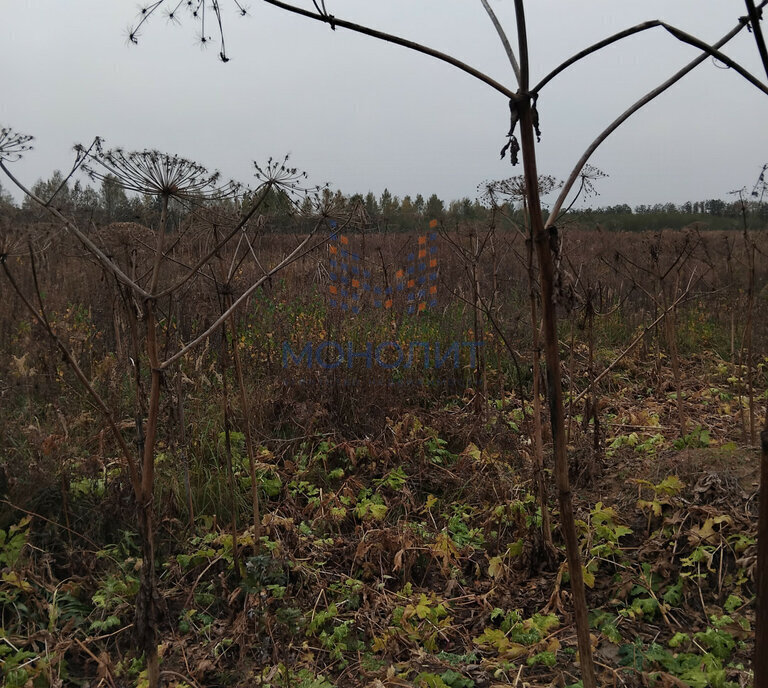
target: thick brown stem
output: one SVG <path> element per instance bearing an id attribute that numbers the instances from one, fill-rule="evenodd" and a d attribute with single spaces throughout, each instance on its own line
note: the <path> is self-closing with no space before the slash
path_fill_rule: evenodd
<path id="1" fill-rule="evenodd" d="M 736 305 L 738 292 L 735 288 L 731 246 L 726 235 L 725 239 L 726 259 L 726 263 L 728 278 L 728 300 L 732 305 Z M 735 315 L 738 308 L 730 307 L 730 358 L 732 370 L 732 375 L 735 376 Z"/>
<path id="2" fill-rule="evenodd" d="M 755 649 L 753 661 L 753 666 L 755 677 L 754 688 L 768 688 L 768 641 L 768 416 L 767 414 L 761 434 L 761 478 L 759 508 L 758 547 L 756 568 L 757 574 L 757 593 L 756 616 Z"/>
<path id="3" fill-rule="evenodd" d="M 562 532 L 564 537 L 573 598 L 579 654 L 584 688 L 597 688 L 590 642 L 589 625 L 583 574 L 575 523 L 568 470 L 565 436 L 564 414 L 553 285 L 554 271 L 548 234 L 544 227 L 538 195 L 535 160 L 526 164 L 526 182 L 540 273 L 544 330 L 544 342 L 549 392 L 550 417 L 555 453 L 555 475 L 560 511 Z M 532 123 L 529 104 L 525 103 L 521 107 L 522 148 L 525 162 L 527 148 L 529 161 L 534 149 Z"/>
<path id="4" fill-rule="evenodd" d="M 568 371 L 569 381 L 569 393 L 568 424 L 566 430 L 566 444 L 570 443 L 573 422 L 574 398 L 574 386 L 575 382 L 574 377 L 575 351 L 575 311 L 572 310 L 570 320 L 570 334 L 569 357 Z"/>
<path id="5" fill-rule="evenodd" d="M 154 311 L 155 303 L 151 299 L 146 302 L 145 310 L 146 320 L 146 340 L 148 357 L 151 369 L 151 382 L 141 479 L 141 497 L 139 505 L 139 528 L 142 545 L 142 567 L 140 577 L 140 591 L 137 597 L 136 618 L 136 629 L 140 647 L 145 654 L 150 688 L 159 688 L 159 662 L 157 652 L 157 613 L 159 597 L 154 567 L 154 535 L 153 526 L 154 504 L 153 496 L 154 476 L 154 452 L 156 443 L 160 404 L 161 373 L 158 367 L 157 336 L 157 325 Z"/>
<path id="6" fill-rule="evenodd" d="M 686 433 L 686 420 L 682 396 L 682 382 L 677 343 L 676 310 L 674 306 L 679 289 L 679 271 L 677 275 L 673 292 L 673 305 L 670 306 L 665 284 L 665 279 L 669 274 L 669 270 L 663 273 L 657 257 L 653 259 L 654 273 L 657 280 L 662 305 L 667 316 L 664 323 L 664 330 L 674 379 L 676 394 L 676 401 L 680 438 L 684 437 Z"/>
<path id="7" fill-rule="evenodd" d="M 256 471 L 256 461 L 250 421 L 251 415 L 245 387 L 243 369 L 240 355 L 236 314 L 234 309 L 231 283 L 232 271 L 228 274 L 224 271 L 223 255 L 221 261 L 223 273 L 227 275 L 222 302 L 223 306 L 222 311 L 230 313 L 228 322 L 231 329 L 232 353 L 239 394 L 246 448 L 249 461 L 249 470 L 251 482 L 251 488 L 255 549 L 258 553 L 260 548 L 261 524 L 259 498 Z M 226 321 L 222 326 L 224 334 L 224 345 L 226 342 Z M 261 266 L 254 252 L 252 253 L 263 273 L 268 274 Z M 236 530 L 232 536 L 236 540 Z"/>
<path id="8" fill-rule="evenodd" d="M 142 545 L 142 566 L 140 576 L 140 587 L 136 605 L 136 630 L 140 648 L 144 651 L 147 668 L 149 688 L 160 688 L 159 661 L 157 647 L 157 630 L 159 595 L 154 565 L 154 458 L 160 407 L 160 394 L 162 378 L 158 347 L 158 329 L 155 311 L 155 298 L 151 295 L 145 302 L 146 349 L 151 373 L 151 383 L 144 440 L 141 482 L 141 496 L 139 502 L 139 529 Z M 149 289 L 150 294 L 156 292 L 159 281 L 167 219 L 168 196 L 163 196 L 160 226 L 157 231 L 155 256 Z"/>
<path id="9" fill-rule="evenodd" d="M 542 529 L 544 542 L 550 554 L 555 552 L 551 530 L 551 520 L 547 500 L 544 476 L 543 436 L 541 422 L 540 360 L 539 323 L 536 302 L 533 256 L 533 241 L 527 240 L 528 263 L 527 267 L 528 275 L 532 333 L 533 399 L 533 438 L 534 461 L 537 491 L 542 515 Z"/>
<path id="10" fill-rule="evenodd" d="M 578 648 L 584 688 L 593 688 L 597 686 L 590 642 L 589 624 L 581 559 L 576 531 L 569 478 L 565 437 L 564 411 L 554 294 L 554 267 L 549 234 L 544 225 L 539 193 L 533 122 L 530 99 L 526 92 L 528 88 L 528 50 L 523 0 L 515 0 L 521 72 L 521 91 L 523 95 L 516 104 L 520 120 L 521 144 L 525 176 L 526 196 L 539 266 L 545 353 L 548 376 L 550 415 L 555 454 L 555 473 L 560 511 L 574 605 Z"/>
<path id="11" fill-rule="evenodd" d="M 154 541 L 153 510 L 151 502 L 139 506 L 139 533 L 141 541 L 142 555 L 142 561 L 139 591 L 136 600 L 135 624 L 137 644 L 140 651 L 144 653 L 147 668 L 148 684 L 150 688 L 159 688 L 159 659 L 157 649 L 157 634 L 159 599 L 154 564 Z"/>

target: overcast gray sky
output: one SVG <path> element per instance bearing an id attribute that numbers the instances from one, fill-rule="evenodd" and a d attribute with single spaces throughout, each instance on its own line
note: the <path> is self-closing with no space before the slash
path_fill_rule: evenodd
<path id="1" fill-rule="evenodd" d="M 35 149 L 14 167 L 29 184 L 70 163 L 72 145 L 101 135 L 109 146 L 175 152 L 244 182 L 252 182 L 251 161 L 290 153 L 294 164 L 308 171 L 314 182 L 329 182 L 346 193 L 389 190 L 398 196 L 436 193 L 445 200 L 475 195 L 479 182 L 523 173 L 498 157 L 510 122 L 506 98 L 469 76 L 431 58 L 340 29 L 334 32 L 329 27 L 251 0 L 248 17 L 240 18 L 228 0 L 223 0 L 229 64 L 219 62 L 217 42 L 202 51 L 196 40 L 198 26 L 186 16 L 179 27 L 158 16 L 143 32 L 138 46 L 127 45 L 127 27 L 135 21 L 139 7 L 133 2 L 94 0 L 2 0 L 0 35 L 0 124 L 36 136 Z M 768 98 L 736 74 L 708 60 L 682 82 L 632 118 L 599 149 L 591 162 L 611 176 L 599 185 L 601 194 L 592 204 L 676 202 L 726 196 L 730 190 L 752 184 L 768 156 Z M 652 29 L 587 59 L 547 85 L 538 101 L 543 137 L 539 152 L 539 170 L 563 179 L 594 136 L 635 100 L 695 56 L 695 49 L 678 42 L 662 29 Z M 742 0 L 581 0 L 530 0 L 527 4 L 533 82 L 572 53 L 609 34 L 644 20 L 660 18 L 712 43 L 732 28 L 746 11 Z M 479 0 L 325 0 L 332 14 L 416 40 L 450 53 L 513 87 L 514 81 L 505 53 Z M 725 51 L 766 81 L 751 34 L 744 30 Z M 512 0 L 490 0 L 516 46 Z M 295 0 L 311 10 L 310 0 Z"/>

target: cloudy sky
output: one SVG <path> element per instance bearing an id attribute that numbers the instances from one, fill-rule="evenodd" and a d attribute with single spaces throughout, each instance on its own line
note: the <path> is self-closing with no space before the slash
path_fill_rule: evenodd
<path id="1" fill-rule="evenodd" d="M 108 145 L 133 149 L 154 148 L 183 155 L 246 183 L 252 180 L 251 161 L 290 153 L 294 164 L 308 171 L 314 182 L 329 182 L 346 193 L 389 190 L 398 196 L 436 193 L 446 200 L 475 195 L 478 183 L 522 173 L 498 157 L 510 122 L 506 98 L 467 75 L 433 59 L 344 30 L 331 31 L 329 27 L 251 0 L 248 17 L 240 18 L 230 0 L 222 0 L 229 64 L 219 62 L 217 42 L 201 50 L 198 25 L 186 16 L 179 27 L 159 15 L 143 30 L 138 47 L 127 44 L 127 31 L 138 15 L 135 2 L 95 0 L 3 0 L 0 41 L 0 123 L 36 136 L 35 148 L 15 169 L 29 183 L 69 164 L 72 144 L 103 136 Z M 641 111 L 599 149 L 591 162 L 608 174 L 592 204 L 677 202 L 717 197 L 753 182 L 768 157 L 768 97 L 731 71 L 708 59 L 681 83 Z M 626 40 L 576 65 L 544 88 L 539 103 L 543 139 L 539 151 L 539 171 L 564 179 L 585 147 L 620 112 L 695 56 L 696 51 L 657 28 Z M 609 34 L 644 20 L 660 18 L 711 43 L 727 33 L 746 10 L 741 0 L 580 0 L 530 0 L 527 4 L 533 82 L 572 53 Z M 514 79 L 501 44 L 479 0 L 325 0 L 332 14 L 427 44 L 451 54 L 514 88 Z M 766 82 L 751 33 L 743 31 L 725 51 Z M 512 0 L 490 0 L 516 46 Z M 206 32 L 216 40 L 215 24 L 210 23 Z M 311 0 L 295 0 L 311 10 Z"/>

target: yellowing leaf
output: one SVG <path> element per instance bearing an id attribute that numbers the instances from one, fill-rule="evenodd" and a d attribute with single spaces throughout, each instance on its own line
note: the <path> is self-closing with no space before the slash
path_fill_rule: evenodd
<path id="1" fill-rule="evenodd" d="M 417 615 L 420 619 L 425 619 L 429 615 L 430 611 L 430 603 L 428 599 L 423 592 L 420 597 L 419 603 L 415 607 L 415 611 Z"/>
<path id="2" fill-rule="evenodd" d="M 474 638 L 474 642 L 480 646 L 489 645 L 493 646 L 502 657 L 509 659 L 514 659 L 528 653 L 528 648 L 520 643 L 512 642 L 501 629 L 490 628 L 486 628 L 480 636 Z"/>
<path id="3" fill-rule="evenodd" d="M 556 638 L 551 638 L 547 644 L 546 649 L 547 652 L 551 652 L 554 654 L 560 649 L 561 645 L 560 641 Z"/>
<path id="4" fill-rule="evenodd" d="M 684 483 L 675 475 L 668 476 L 657 485 L 655 486 L 655 490 L 659 493 L 672 496 L 680 492 L 684 486 Z"/>
<path id="5" fill-rule="evenodd" d="M 33 586 L 25 579 L 21 578 L 17 572 L 13 571 L 7 571 L 2 574 L 3 581 L 25 592 L 30 592 L 33 590 Z"/>
<path id="6" fill-rule="evenodd" d="M 380 652 L 386 650 L 389 638 L 388 634 L 384 632 L 384 634 L 380 636 L 376 636 L 373 638 L 372 649 L 375 652 Z"/>
<path id="7" fill-rule="evenodd" d="M 482 452 L 474 443 L 470 443 L 466 448 L 462 454 L 462 455 L 472 459 L 476 461 L 480 461 L 482 456 Z"/>
<path id="8" fill-rule="evenodd" d="M 447 570 L 451 563 L 457 561 L 459 557 L 459 552 L 456 546 L 446 531 L 443 531 L 437 535 L 435 543 L 432 547 L 432 551 L 442 559 L 443 568 Z"/>
<path id="9" fill-rule="evenodd" d="M 508 646 L 502 654 L 507 659 L 515 659 L 528 653 L 528 648 L 524 645 L 518 643 L 514 643 L 510 642 Z"/>
<path id="10" fill-rule="evenodd" d="M 500 555 L 495 557 L 492 557 L 489 561 L 488 575 L 492 578 L 496 578 L 502 574 L 504 570 L 503 559 Z"/>
<path id="11" fill-rule="evenodd" d="M 654 500 L 650 501 L 641 499 L 637 501 L 637 507 L 643 510 L 650 509 L 655 516 L 660 516 L 662 512 L 662 504 L 658 500 Z"/>
<path id="12" fill-rule="evenodd" d="M 696 526 L 691 528 L 691 534 L 689 537 L 690 544 L 706 543 L 713 544 L 718 542 L 720 531 L 726 526 L 731 525 L 732 521 L 731 517 L 726 515 L 721 515 L 708 518 L 700 527 Z M 721 526 L 716 531 L 715 526 Z"/>

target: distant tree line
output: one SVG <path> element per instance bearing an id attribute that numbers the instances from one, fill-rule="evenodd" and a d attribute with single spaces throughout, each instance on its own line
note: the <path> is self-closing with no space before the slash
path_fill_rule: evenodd
<path id="1" fill-rule="evenodd" d="M 634 231 L 670 229 L 678 229 L 695 224 L 701 225 L 709 229 L 720 230 L 743 226 L 744 218 L 752 229 L 759 229 L 768 226 L 768 203 L 753 200 L 747 195 L 743 199 L 737 198 L 731 201 L 716 199 L 692 202 L 688 201 L 679 205 L 671 203 L 648 205 L 638 205 L 634 209 L 626 204 L 579 210 L 571 213 L 568 219 L 583 226 L 596 226 L 611 231 Z"/>
<path id="2" fill-rule="evenodd" d="M 372 231 L 395 232 L 411 232 L 419 230 L 431 219 L 439 219 L 447 228 L 474 222 L 486 224 L 494 221 L 501 229 L 524 221 L 520 203 L 509 201 L 494 210 L 480 200 L 466 197 L 446 203 L 434 193 L 426 198 L 421 194 L 398 197 L 386 189 L 378 196 L 373 193 L 345 195 L 340 191 L 323 190 L 320 201 L 322 207 L 339 216 L 353 215 L 355 227 Z M 623 204 L 570 211 L 559 223 L 611 231 L 632 231 L 677 229 L 696 224 L 704 228 L 719 230 L 742 227 L 745 214 L 749 227 L 756 229 L 768 227 L 768 203 L 747 196 L 727 201 L 716 199 L 634 206 Z M 116 222 L 137 222 L 150 225 L 157 219 L 159 209 L 156 199 L 128 194 L 110 179 L 103 180 L 99 188 L 67 179 L 57 170 L 48 180 L 38 180 L 32 190 L 39 198 L 50 199 L 61 210 L 100 225 Z M 301 222 L 292 201 L 282 192 L 273 192 L 263 205 L 264 225 L 267 231 L 279 232 L 294 231 Z M 31 220 L 40 212 L 28 198 L 18 208 L 11 195 L 0 186 L 0 212 L 13 212 Z M 171 209 L 171 228 L 181 222 L 189 211 L 178 205 Z M 306 197 L 302 210 L 312 212 L 311 201 Z"/>

